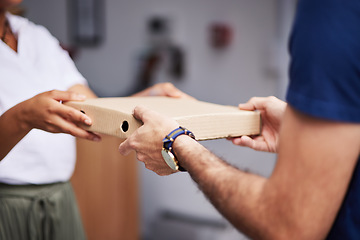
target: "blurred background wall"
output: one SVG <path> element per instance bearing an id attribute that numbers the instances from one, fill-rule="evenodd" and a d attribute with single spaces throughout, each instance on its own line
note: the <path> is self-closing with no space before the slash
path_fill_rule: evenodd
<path id="1" fill-rule="evenodd" d="M 139 58 L 146 47 L 146 23 L 152 16 L 162 16 L 170 19 L 172 39 L 182 50 L 184 54 L 185 75 L 181 80 L 172 82 L 180 89 L 201 100 L 215 103 L 235 105 L 246 101 L 253 96 L 266 96 L 273 95 L 283 98 L 287 82 L 287 40 L 293 16 L 294 0 L 130 0 L 107 0 L 101 2 L 104 8 L 103 17 L 104 23 L 103 40 L 98 46 L 90 47 L 78 46 L 75 62 L 81 73 L 85 76 L 93 90 L 100 96 L 126 96 L 134 86 L 134 82 L 138 69 Z M 139 163 L 140 180 L 141 214 L 141 235 L 143 239 L 247 239 L 231 227 L 209 203 L 186 172 L 166 177 L 160 177 L 146 169 Z M 24 0 L 25 16 L 36 23 L 43 25 L 67 47 L 73 46 L 70 29 L 71 25 L 70 14 L 71 0 Z M 234 146 L 226 140 L 216 140 L 202 143 L 231 164 L 268 177 L 273 169 L 276 156 L 272 154 L 262 153 Z M 225 23 L 232 31 L 232 40 L 226 48 L 216 49 L 209 44 L 209 28 L 215 22 Z M 157 82 L 167 80 L 162 78 L 154 80 Z"/>

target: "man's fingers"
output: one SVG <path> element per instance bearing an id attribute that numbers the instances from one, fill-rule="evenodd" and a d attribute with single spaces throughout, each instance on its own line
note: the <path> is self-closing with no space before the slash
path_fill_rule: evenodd
<path id="1" fill-rule="evenodd" d="M 119 149 L 118 149 L 120 153 L 120 154 L 125 155 L 127 155 L 133 150 L 135 149 L 132 149 L 130 143 L 130 139 L 128 139 L 126 140 L 119 145 Z"/>
<path id="2" fill-rule="evenodd" d="M 242 137 L 234 138 L 232 140 L 233 144 L 241 146 L 250 147 L 250 149 L 253 145 L 253 139 L 249 138 L 251 137 L 245 136 L 240 136 Z"/>
<path id="3" fill-rule="evenodd" d="M 243 104 L 239 104 L 239 108 L 242 110 L 260 110 L 265 108 L 265 103 L 269 101 L 269 97 L 252 97 L 248 102 Z"/>
<path id="4" fill-rule="evenodd" d="M 135 107 L 133 114 L 134 117 L 139 120 L 143 122 L 144 124 L 146 121 L 147 116 L 146 115 L 151 112 L 151 110 L 143 106 L 139 106 Z"/>
<path id="5" fill-rule="evenodd" d="M 248 102 L 247 103 L 243 103 L 238 105 L 239 109 L 244 110 L 248 110 L 250 111 L 255 110 L 255 106 L 252 104 Z"/>
<path id="6" fill-rule="evenodd" d="M 236 145 L 252 148 L 254 149 L 256 147 L 256 143 L 255 142 L 251 137 L 247 136 L 241 136 L 241 137 L 233 139 L 233 143 Z"/>
<path id="7" fill-rule="evenodd" d="M 269 148 L 267 144 L 261 136 L 254 139 L 248 136 L 243 136 L 241 137 L 232 139 L 233 144 L 240 146 L 248 147 L 257 151 L 269 151 Z"/>

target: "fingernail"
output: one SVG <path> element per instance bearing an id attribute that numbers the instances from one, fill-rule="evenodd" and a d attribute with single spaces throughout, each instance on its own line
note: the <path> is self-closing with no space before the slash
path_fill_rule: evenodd
<path id="1" fill-rule="evenodd" d="M 151 89 L 150 88 L 149 95 L 150 96 L 156 96 L 160 95 L 160 93 L 158 89 L 153 89 L 155 88 Z"/>
<path id="2" fill-rule="evenodd" d="M 96 137 L 95 138 L 94 136 L 93 141 L 99 142 L 101 139 L 102 138 Z"/>
<path id="3" fill-rule="evenodd" d="M 91 125 L 92 123 L 93 122 L 89 119 L 85 119 L 84 123 L 88 125 Z"/>
<path id="4" fill-rule="evenodd" d="M 172 94 L 174 95 L 170 95 L 170 97 L 175 98 L 181 98 L 181 95 L 179 94 Z"/>
<path id="5" fill-rule="evenodd" d="M 81 94 L 76 94 L 76 96 L 75 96 L 78 100 L 82 100 L 86 99 L 86 96 Z"/>

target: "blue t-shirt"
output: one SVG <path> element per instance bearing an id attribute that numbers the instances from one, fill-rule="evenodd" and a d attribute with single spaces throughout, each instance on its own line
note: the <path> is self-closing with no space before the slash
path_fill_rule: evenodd
<path id="1" fill-rule="evenodd" d="M 360 123 L 360 0 L 299 0 L 298 6 L 290 44 L 291 61 L 290 72 L 290 83 L 287 95 L 287 102 L 296 109 L 311 116 L 340 122 Z M 344 201 L 329 234 L 327 239 L 360 239 L 360 167 L 358 161 Z"/>

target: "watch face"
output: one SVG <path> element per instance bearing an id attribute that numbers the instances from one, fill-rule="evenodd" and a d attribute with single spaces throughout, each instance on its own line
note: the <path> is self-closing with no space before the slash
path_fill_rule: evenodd
<path id="1" fill-rule="evenodd" d="M 175 157 L 174 156 L 171 152 L 166 149 L 162 149 L 162 151 L 161 152 L 164 159 L 168 166 L 172 169 L 176 171 L 177 169 L 178 171 L 178 167 L 175 161 Z"/>

